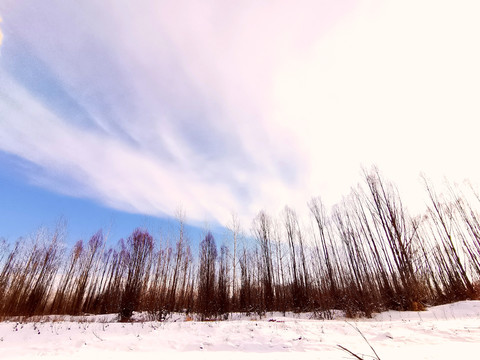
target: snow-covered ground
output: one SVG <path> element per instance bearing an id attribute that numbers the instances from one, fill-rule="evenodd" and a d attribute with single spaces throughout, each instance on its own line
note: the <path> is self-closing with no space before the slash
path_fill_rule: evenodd
<path id="1" fill-rule="evenodd" d="M 234 360 L 239 359 L 355 359 L 337 346 L 340 345 L 366 359 L 372 359 L 373 353 L 366 340 L 371 344 L 381 360 L 478 358 L 480 351 L 480 301 L 466 301 L 432 308 L 424 312 L 387 312 L 378 314 L 372 319 L 347 319 L 338 317 L 334 320 L 312 320 L 305 314 L 300 316 L 292 315 L 284 317 L 280 314 L 269 314 L 262 319 L 237 316 L 232 320 L 217 322 L 186 321 L 184 316 L 177 315 L 164 322 L 148 322 L 120 323 L 112 321 L 115 316 L 67 318 L 61 320 L 18 323 L 13 321 L 0 323 L 0 359 L 30 359 L 34 358 L 53 359 L 153 359 L 165 358 L 216 359 Z"/>

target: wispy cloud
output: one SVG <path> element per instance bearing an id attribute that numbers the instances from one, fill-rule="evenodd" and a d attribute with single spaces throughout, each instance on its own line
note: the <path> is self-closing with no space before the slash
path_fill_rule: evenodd
<path id="1" fill-rule="evenodd" d="M 1 30 L 1 27 L 0 30 L 0 46 L 1 46 L 3 39 L 3 34 Z M 0 16 L 0 23 L 2 22 L 2 18 Z"/>
<path id="2" fill-rule="evenodd" d="M 470 160 L 475 141 L 471 123 L 478 118 L 479 55 L 475 45 L 479 27 L 475 14 L 479 5 L 466 1 L 454 6 L 442 2 L 314 1 L 249 1 L 236 4 L 217 1 L 200 2 L 183 0 L 172 2 L 140 1 L 133 6 L 115 1 L 85 1 L 74 6 L 61 2 L 34 5 L 11 2 L 0 8 L 10 38 L 3 42 L 0 60 L 0 149 L 36 165 L 29 175 L 32 181 L 69 195 L 90 197 L 116 208 L 155 215 L 172 214 L 182 205 L 191 219 L 226 221 L 233 210 L 248 218 L 263 207 L 276 212 L 286 204 L 302 206 L 309 197 L 321 193 L 329 201 L 336 201 L 356 180 L 361 164 L 377 163 L 388 175 L 410 186 L 421 169 L 430 172 L 455 171 L 466 176 L 477 176 L 457 158 Z"/>

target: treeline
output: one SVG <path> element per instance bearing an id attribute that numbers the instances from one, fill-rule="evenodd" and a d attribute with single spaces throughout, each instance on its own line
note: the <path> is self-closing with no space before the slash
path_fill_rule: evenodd
<path id="1" fill-rule="evenodd" d="M 183 221 L 179 220 L 179 231 L 173 244 L 156 240 L 146 231 L 137 228 L 126 241 L 120 240 L 116 247 L 110 248 L 100 230 L 88 242 L 78 241 L 69 252 L 65 251 L 58 231 L 53 234 L 40 233 L 30 242 L 19 240 L 11 249 L 6 242 L 0 243 L 0 317 L 57 314 L 82 314 L 119 313 L 121 320 L 128 320 L 134 311 L 148 311 L 152 319 L 163 320 L 170 312 L 184 312 L 197 315 L 202 319 L 216 319 L 228 316 L 230 312 L 263 313 L 270 311 L 313 312 L 320 317 L 329 318 L 333 309 L 344 310 L 348 316 L 370 316 L 375 312 L 388 309 L 403 310 L 422 310 L 425 306 L 476 298 L 480 294 L 477 286 L 480 270 L 480 218 L 477 210 L 480 198 L 473 188 L 447 187 L 447 195 L 438 195 L 426 180 L 425 187 L 429 200 L 427 212 L 423 216 L 411 217 L 406 211 L 394 186 L 382 179 L 378 170 L 374 169 L 364 176 L 365 182 L 357 187 L 328 213 L 320 199 L 314 198 L 309 203 L 310 217 L 306 223 L 301 223 L 294 210 L 286 207 L 280 216 L 273 218 L 261 211 L 252 222 L 251 238 L 245 238 L 235 217 L 230 227 L 230 239 L 219 248 L 212 234 L 207 232 L 198 247 L 198 255 L 192 253 L 192 248 L 184 233 Z"/>

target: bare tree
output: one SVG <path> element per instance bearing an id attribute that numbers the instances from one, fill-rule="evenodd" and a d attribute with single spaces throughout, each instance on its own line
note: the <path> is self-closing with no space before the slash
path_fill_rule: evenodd
<path id="1" fill-rule="evenodd" d="M 216 300 L 216 294 L 215 281 L 216 275 L 215 266 L 217 255 L 217 251 L 214 237 L 209 231 L 200 244 L 200 248 L 199 261 L 200 259 L 199 270 L 198 297 L 197 304 L 197 310 L 203 320 L 207 319 L 218 314 Z"/>
<path id="2" fill-rule="evenodd" d="M 253 231 L 260 247 L 260 253 L 261 260 L 259 263 L 259 267 L 262 280 L 262 289 L 264 310 L 269 311 L 273 310 L 274 300 L 274 276 L 272 260 L 273 258 L 272 253 L 271 230 L 271 221 L 265 212 L 261 211 L 253 221 Z"/>
<path id="3" fill-rule="evenodd" d="M 232 214 L 232 219 L 230 224 L 229 229 L 232 235 L 233 244 L 232 265 L 233 272 L 232 277 L 232 302 L 235 307 L 235 303 L 236 305 L 238 295 L 237 294 L 237 254 L 237 249 L 238 241 L 241 231 L 240 224 L 238 218 L 235 214 Z"/>
<path id="4" fill-rule="evenodd" d="M 138 308 L 146 280 L 149 270 L 150 259 L 154 245 L 152 236 L 146 231 L 138 230 L 137 228 L 127 240 L 128 252 L 128 257 L 127 276 L 124 290 L 122 296 L 120 315 L 122 320 L 128 320 L 132 315 L 133 311 L 139 310 Z"/>

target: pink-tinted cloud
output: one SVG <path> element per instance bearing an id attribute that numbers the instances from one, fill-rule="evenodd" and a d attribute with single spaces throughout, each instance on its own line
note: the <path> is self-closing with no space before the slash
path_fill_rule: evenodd
<path id="1" fill-rule="evenodd" d="M 3 34 L 0 27 L 0 47 L 2 44 L 3 38 Z M 2 18 L 0 16 L 0 23 L 2 22 Z"/>

